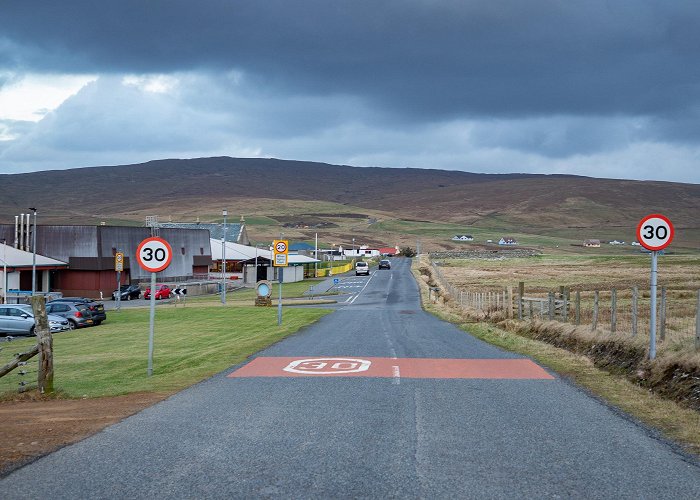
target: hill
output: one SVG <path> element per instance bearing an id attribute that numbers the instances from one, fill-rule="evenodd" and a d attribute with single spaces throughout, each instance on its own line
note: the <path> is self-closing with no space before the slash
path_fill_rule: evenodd
<path id="1" fill-rule="evenodd" d="M 245 214 L 252 228 L 259 226 L 263 237 L 278 233 L 284 219 L 300 231 L 287 230 L 289 237 L 308 237 L 313 233 L 304 230 L 305 217 L 327 220 L 329 236 L 347 239 L 349 230 L 379 243 L 381 231 L 389 232 L 398 239 L 408 234 L 410 242 L 425 232 L 427 238 L 442 241 L 451 233 L 483 229 L 573 240 L 617 234 L 630 241 L 639 218 L 649 213 L 658 212 L 668 215 L 678 228 L 677 245 L 697 248 L 700 240 L 700 185 L 662 182 L 617 180 L 561 175 L 509 174 L 479 174 L 456 171 L 339 166 L 320 163 L 271 159 L 218 157 L 183 160 L 167 159 L 132 165 L 95 167 L 17 174 L 0 175 L 0 222 L 11 223 L 16 215 L 30 206 L 38 207 L 42 223 L 141 223 L 146 214 L 155 214 L 163 218 L 212 220 L 220 218 L 221 208 L 227 207 L 231 214 Z M 357 223 L 364 218 L 379 225 Z"/>

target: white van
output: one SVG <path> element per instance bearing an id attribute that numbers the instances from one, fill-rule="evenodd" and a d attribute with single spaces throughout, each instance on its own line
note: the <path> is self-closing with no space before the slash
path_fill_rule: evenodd
<path id="1" fill-rule="evenodd" d="M 369 270 L 369 266 L 367 262 L 359 261 L 355 264 L 355 268 L 356 276 L 361 275 L 361 274 L 368 275 L 370 274 Z"/>

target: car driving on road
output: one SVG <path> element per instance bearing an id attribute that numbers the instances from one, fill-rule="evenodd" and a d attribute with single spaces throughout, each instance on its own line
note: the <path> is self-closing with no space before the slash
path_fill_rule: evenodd
<path id="1" fill-rule="evenodd" d="M 391 269 L 391 262 L 388 260 L 384 259 L 379 262 L 378 269 Z"/>
<path id="2" fill-rule="evenodd" d="M 35 321 L 32 307 L 28 305 L 19 305 L 6 304 L 0 306 L 0 333 L 4 334 L 23 335 L 35 335 Z M 69 329 L 69 323 L 65 318 L 48 313 L 47 317 L 51 333 L 55 333 Z"/>
<path id="3" fill-rule="evenodd" d="M 355 268 L 356 276 L 361 275 L 368 275 L 370 274 L 369 270 L 369 266 L 367 262 L 361 261 L 360 261 L 355 264 Z"/>

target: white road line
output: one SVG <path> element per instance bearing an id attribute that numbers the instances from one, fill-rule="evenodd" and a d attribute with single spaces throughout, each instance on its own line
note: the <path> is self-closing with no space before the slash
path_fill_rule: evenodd
<path id="1" fill-rule="evenodd" d="M 373 274 L 372 274 L 363 287 L 357 294 L 350 302 L 351 304 L 354 303 L 354 302 L 365 289 L 376 274 L 376 272 Z"/>
<path id="2" fill-rule="evenodd" d="M 399 366 L 394 365 L 393 367 L 392 365 L 393 375 L 392 384 L 397 385 L 401 384 L 400 383 L 400 373 Z"/>

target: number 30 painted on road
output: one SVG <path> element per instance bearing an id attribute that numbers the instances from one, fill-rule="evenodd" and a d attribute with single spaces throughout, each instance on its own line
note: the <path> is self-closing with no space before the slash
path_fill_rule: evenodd
<path id="1" fill-rule="evenodd" d="M 169 243 L 163 239 L 158 237 L 152 237 L 144 240 L 138 245 L 136 256 L 140 267 L 146 271 L 151 272 L 159 272 L 167 268 L 171 262 L 172 258 L 172 249 Z"/>
<path id="2" fill-rule="evenodd" d="M 651 214 L 641 220 L 637 228 L 637 238 L 640 244 L 650 251 L 658 251 L 667 247 L 671 242 L 674 236 L 674 226 L 668 218 L 660 214 Z"/>

